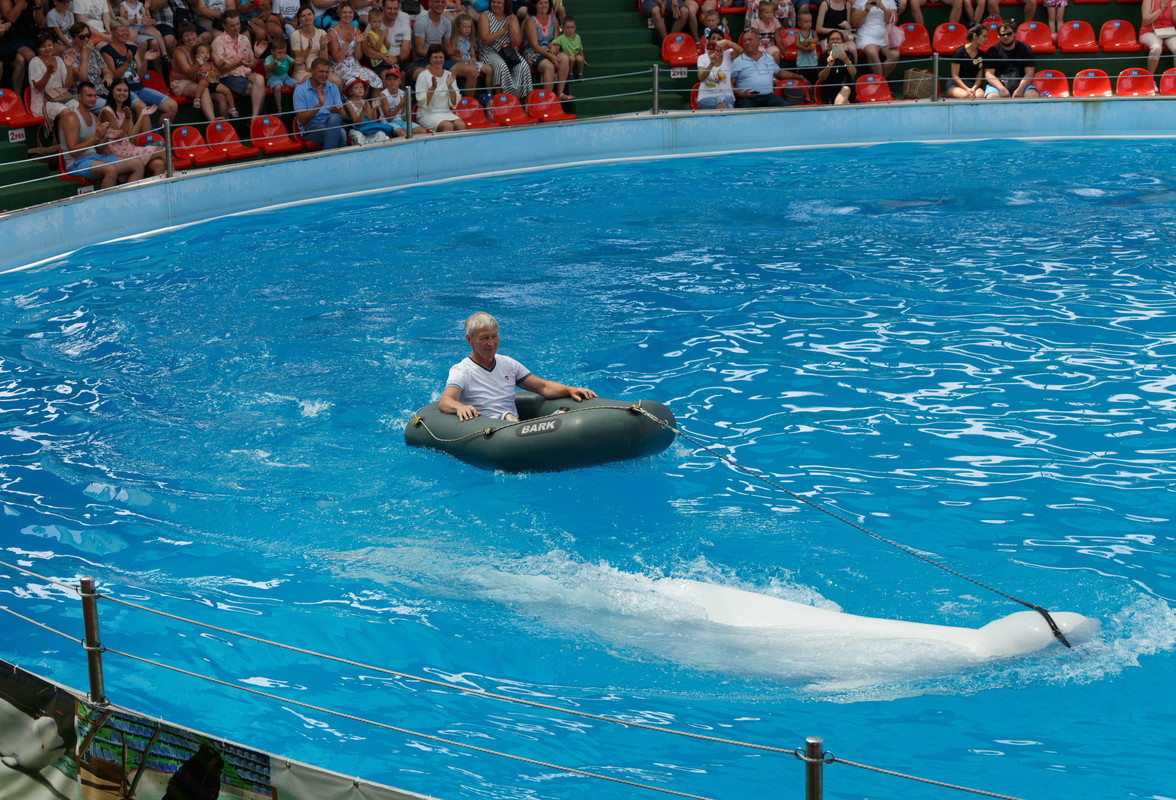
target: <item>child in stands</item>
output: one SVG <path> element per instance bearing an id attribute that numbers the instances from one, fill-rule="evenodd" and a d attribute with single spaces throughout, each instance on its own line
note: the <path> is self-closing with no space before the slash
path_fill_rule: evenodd
<path id="1" fill-rule="evenodd" d="M 383 91 L 372 101 L 380 121 L 388 125 L 392 128 L 391 136 L 398 137 L 406 136 L 405 112 L 407 97 L 402 87 L 402 75 L 398 67 L 394 66 L 383 72 Z M 414 135 L 427 133 L 426 129 L 414 124 L 413 129 Z"/>
<path id="2" fill-rule="evenodd" d="M 347 99 L 343 105 L 344 119 L 350 126 L 349 138 L 352 143 L 359 146 L 387 141 L 394 131 L 393 127 L 376 119 L 376 114 L 366 99 L 370 87 L 364 80 L 357 78 L 347 84 Z"/>
<path id="3" fill-rule="evenodd" d="M 196 98 L 193 102 L 193 107 L 198 110 L 201 106 L 200 98 L 208 89 L 216 105 L 218 115 L 223 117 L 227 113 L 236 116 L 235 102 L 231 91 L 219 81 L 219 72 L 212 59 L 210 46 L 206 44 L 197 44 L 194 50 L 194 60 L 196 67 L 196 77 L 197 83 Z"/>
<path id="4" fill-rule="evenodd" d="M 819 71 L 818 60 L 818 38 L 813 23 L 813 14 L 806 10 L 798 13 L 797 49 L 796 66 L 799 73 L 811 84 L 815 83 L 816 76 Z"/>
<path id="5" fill-rule="evenodd" d="M 473 65 L 483 79 L 484 84 L 488 87 L 493 85 L 494 70 L 492 66 L 486 63 L 477 61 L 478 47 L 474 30 L 474 18 L 467 14 L 461 14 L 456 17 L 454 24 L 454 33 L 455 61 Z M 475 86 L 466 93 L 472 95 L 476 93 L 476 80 Z M 558 39 L 552 42 L 557 43 Z"/>
<path id="6" fill-rule="evenodd" d="M 758 34 L 760 50 L 768 54 L 779 65 L 783 58 L 783 43 L 781 35 L 782 26 L 780 21 L 775 15 L 775 7 L 770 0 L 763 0 L 758 4 L 757 15 L 751 22 L 747 29 Z"/>
<path id="7" fill-rule="evenodd" d="M 577 31 L 577 23 L 575 18 L 567 15 L 564 20 L 561 34 L 553 39 L 551 44 L 558 47 L 559 51 L 567 55 L 570 65 L 570 73 L 569 77 L 573 80 L 582 80 L 584 76 L 584 70 L 588 63 L 585 57 L 582 41 Z M 557 96 L 562 95 L 565 87 L 561 86 Z"/>
<path id="8" fill-rule="evenodd" d="M 294 62 L 292 57 L 288 54 L 288 45 L 284 38 L 274 38 L 271 43 L 269 55 L 265 58 L 263 65 L 265 69 L 267 86 L 272 92 L 277 113 L 282 113 L 282 88 L 295 88 L 297 83 L 290 74 Z"/>

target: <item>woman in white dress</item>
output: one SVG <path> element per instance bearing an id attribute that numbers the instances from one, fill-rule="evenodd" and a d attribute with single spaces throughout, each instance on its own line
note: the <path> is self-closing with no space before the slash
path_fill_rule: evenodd
<path id="1" fill-rule="evenodd" d="M 453 111 L 460 101 L 460 94 L 456 84 L 456 77 L 443 67 L 447 56 L 441 44 L 434 44 L 429 46 L 427 53 L 428 66 L 419 73 L 416 83 L 416 97 L 419 103 L 418 122 L 435 133 L 466 130 L 465 124 Z"/>

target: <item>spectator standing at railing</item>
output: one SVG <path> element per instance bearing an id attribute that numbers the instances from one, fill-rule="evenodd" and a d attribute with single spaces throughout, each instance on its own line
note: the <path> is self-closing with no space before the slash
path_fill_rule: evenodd
<path id="1" fill-rule="evenodd" d="M 1154 74 L 1158 72 L 1161 59 L 1165 46 L 1170 53 L 1176 54 L 1176 23 L 1174 23 L 1176 4 L 1176 0 L 1144 0 L 1141 9 L 1141 23 L 1138 41 L 1148 52 L 1148 70 Z"/>
<path id="2" fill-rule="evenodd" d="M 748 30 L 742 37 L 743 53 L 733 60 L 732 76 L 736 106 L 742 108 L 763 108 L 789 106 L 785 99 L 775 94 L 775 80 L 788 77 L 799 78 L 800 76 L 779 68 L 771 56 L 759 49 L 759 35 Z"/>
<path id="3" fill-rule="evenodd" d="M 67 103 L 73 98 L 68 96 L 68 88 L 74 84 L 73 70 L 61 57 L 56 55 L 56 39 L 51 33 L 41 33 L 37 40 L 37 56 L 28 64 L 28 73 L 31 101 L 29 110 L 35 115 L 44 116 L 47 128 L 52 129 L 57 118 L 67 107 Z"/>
<path id="4" fill-rule="evenodd" d="M 695 0 L 642 0 L 642 10 L 651 19 L 658 38 L 659 45 L 668 36 L 665 20 L 667 16 L 672 20 L 670 32 L 678 32 L 689 26 L 691 36 L 697 40 L 699 38 L 698 17 L 699 6 Z"/>
<path id="5" fill-rule="evenodd" d="M 19 94 L 23 87 L 27 66 L 36 56 L 36 38 L 40 30 L 44 25 L 44 14 L 37 4 L 38 0 L 0 0 L 0 19 L 10 24 L 0 40 L 0 61 L 5 62 L 12 61 L 12 89 Z"/>
<path id="6" fill-rule="evenodd" d="M 492 66 L 494 70 L 494 82 L 500 91 L 514 95 L 524 104 L 532 88 L 530 68 L 517 50 L 523 43 L 518 21 L 514 15 L 505 13 L 505 0 L 491 0 L 488 9 L 480 14 L 478 26 L 482 61 Z M 508 64 L 507 59 L 511 59 L 514 64 Z"/>
<path id="7" fill-rule="evenodd" d="M 989 48 L 985 54 L 986 95 L 1004 98 L 1038 97 L 1039 93 L 1033 83 L 1036 59 L 1032 49 L 1024 43 L 1016 40 L 1014 27 L 1011 21 L 1002 21 L 998 28 L 999 44 Z"/>
<path id="8" fill-rule="evenodd" d="M 899 48 L 890 46 L 888 39 L 888 26 L 896 24 L 898 11 L 895 0 L 854 0 L 850 15 L 850 22 L 856 31 L 857 49 L 873 72 L 887 79 L 894 68 L 899 56 Z"/>
<path id="9" fill-rule="evenodd" d="M 743 54 L 743 49 L 738 45 L 726 39 L 721 31 L 713 27 L 708 35 L 707 52 L 699 56 L 697 61 L 699 86 L 697 97 L 697 107 L 701 110 L 724 110 L 734 107 L 735 101 L 731 77 L 734 58 Z"/>
<path id="10" fill-rule="evenodd" d="M 212 41 L 213 60 L 221 75 L 220 82 L 236 96 L 249 96 L 251 103 L 251 117 L 260 116 L 266 92 L 264 76 L 253 71 L 257 58 L 265 49 L 265 43 L 251 44 L 248 37 L 241 32 L 241 21 L 239 12 L 230 9 L 223 14 L 221 20 L 225 31 Z M 229 116 L 238 116 L 236 106 L 229 106 Z"/>
<path id="11" fill-rule="evenodd" d="M 72 45 L 62 57 L 66 64 L 72 69 L 75 84 L 69 87 L 77 98 L 78 84 L 82 81 L 88 81 L 96 86 L 98 94 L 93 110 L 98 111 L 107 103 L 102 93 L 106 90 L 106 84 L 113 81 L 113 76 L 108 73 L 105 62 L 98 49 L 100 42 L 85 22 L 78 21 L 69 30 Z"/>
<path id="12" fill-rule="evenodd" d="M 296 88 L 292 97 L 296 124 L 303 139 L 326 149 L 336 149 L 346 144 L 342 116 L 343 99 L 338 87 L 327 78 L 331 72 L 329 61 L 323 58 L 316 58 L 311 65 L 310 77 Z"/>
<path id="13" fill-rule="evenodd" d="M 109 124 L 99 120 L 93 109 L 97 96 L 95 86 L 87 81 L 79 83 L 76 109 L 69 109 L 61 115 L 59 122 L 59 137 L 64 164 L 68 173 L 78 175 L 97 184 L 102 188 L 112 187 L 121 179 L 131 182 L 143 177 L 145 164 L 139 159 L 120 160 L 115 156 L 103 156 L 95 150 L 104 141 Z"/>

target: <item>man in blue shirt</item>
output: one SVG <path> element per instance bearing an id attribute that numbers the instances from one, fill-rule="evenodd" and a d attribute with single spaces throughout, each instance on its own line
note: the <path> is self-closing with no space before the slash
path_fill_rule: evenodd
<path id="1" fill-rule="evenodd" d="M 297 126 L 304 140 L 320 145 L 324 149 L 335 149 L 346 145 L 346 140 L 341 113 L 343 101 L 337 86 L 328 80 L 330 65 L 326 59 L 316 58 L 311 65 L 311 77 L 296 87 L 293 94 L 293 107 L 296 114 Z"/>
<path id="2" fill-rule="evenodd" d="M 780 69 L 771 56 L 761 50 L 758 34 L 749 31 L 742 36 L 743 54 L 734 60 L 731 71 L 734 86 L 735 104 L 737 108 L 757 108 L 787 106 L 788 102 L 774 93 L 775 80 L 788 77 L 801 77 L 786 70 Z"/>

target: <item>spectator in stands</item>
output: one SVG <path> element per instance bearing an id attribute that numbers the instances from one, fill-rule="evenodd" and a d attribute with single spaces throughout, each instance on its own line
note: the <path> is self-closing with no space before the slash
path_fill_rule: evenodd
<path id="1" fill-rule="evenodd" d="M 402 78 L 399 68 L 391 67 L 383 74 L 384 89 L 374 102 L 381 121 L 390 125 L 393 130 L 392 137 L 403 137 L 407 135 L 407 131 L 405 119 L 405 111 L 407 104 L 407 94 L 402 87 Z M 413 135 L 428 133 L 425 128 L 413 123 Z"/>
<path id="2" fill-rule="evenodd" d="M 37 40 L 37 55 L 28 65 L 28 76 L 31 93 L 30 111 L 35 115 L 44 116 L 48 128 L 52 129 L 58 116 L 67 108 L 67 103 L 73 99 L 68 88 L 74 84 L 73 71 L 60 56 L 55 55 L 56 38 L 50 33 L 40 33 Z"/>
<path id="3" fill-rule="evenodd" d="M 759 38 L 759 49 L 772 57 L 778 66 L 783 58 L 783 41 L 781 35 L 782 25 L 775 15 L 773 3 L 768 0 L 764 0 L 758 4 L 758 14 L 747 24 L 746 29 L 755 32 Z"/>
<path id="4" fill-rule="evenodd" d="M 699 56 L 697 61 L 699 85 L 697 97 L 697 107 L 701 110 L 708 109 L 725 110 L 734 107 L 735 101 L 731 78 L 734 58 L 742 55 L 743 49 L 738 45 L 726 39 L 721 31 L 716 27 L 711 29 L 707 42 L 707 52 Z"/>
<path id="5" fill-rule="evenodd" d="M 689 26 L 691 36 L 697 40 L 699 36 L 698 21 L 698 3 L 693 0 L 642 0 L 642 10 L 651 19 L 658 38 L 659 45 L 668 35 L 665 20 L 667 15 L 672 19 L 671 32 L 678 32 Z"/>
<path id="6" fill-rule="evenodd" d="M 111 80 L 122 77 L 126 79 L 131 91 L 132 106 L 138 110 L 138 104 L 154 105 L 161 111 L 164 119 L 173 120 L 178 110 L 178 104 L 167 95 L 143 85 L 139 76 L 143 70 L 144 62 L 159 58 L 158 50 L 137 47 L 130 43 L 131 32 L 125 20 L 120 17 L 113 17 L 110 26 L 112 41 L 100 49 Z"/>
<path id="7" fill-rule="evenodd" d="M 792 28 L 796 26 L 796 18 L 797 10 L 792 0 L 749 0 L 746 7 L 744 26 L 749 28 L 757 19 L 761 19 L 761 9 L 765 6 L 771 6 L 771 14 L 778 22 L 781 29 Z M 809 4 L 803 0 L 799 4 L 804 7 Z M 766 50 L 761 39 L 761 50 Z"/>
<path id="8" fill-rule="evenodd" d="M 236 11 L 238 7 L 237 0 L 191 0 L 194 4 L 191 9 L 198 28 L 212 36 L 216 36 L 216 31 L 223 30 L 223 15 L 229 11 Z"/>
<path id="9" fill-rule="evenodd" d="M 283 37 L 288 40 L 291 36 L 297 24 L 296 18 L 301 7 L 300 0 L 272 0 L 272 12 L 282 21 L 282 27 Z"/>
<path id="10" fill-rule="evenodd" d="M 856 61 L 857 55 L 857 47 L 853 35 L 854 30 L 849 18 L 851 9 L 850 0 L 822 0 L 818 12 L 816 23 L 817 34 L 822 38 L 822 49 L 828 51 L 827 39 L 832 30 L 838 30 L 842 32 L 843 44 L 851 56 L 852 60 Z"/>
<path id="11" fill-rule="evenodd" d="M 453 39 L 453 23 L 444 14 L 446 0 L 430 0 L 428 13 L 413 24 L 413 48 L 420 67 L 426 67 L 430 47 L 434 44 L 440 45 L 446 56 L 445 69 L 451 71 L 465 89 L 471 93 L 475 89 L 480 72 L 476 66 L 467 62 L 458 60 L 458 55 Z"/>
<path id="12" fill-rule="evenodd" d="M 1024 43 L 1016 40 L 1013 22 L 1001 20 L 998 29 L 999 43 L 987 50 L 985 60 L 986 96 L 1007 98 L 1038 97 L 1039 93 L 1033 83 L 1036 59 L 1032 49 Z"/>
<path id="13" fill-rule="evenodd" d="M 147 172 L 152 176 L 162 174 L 165 169 L 165 154 L 162 146 L 138 146 L 131 139 L 150 130 L 150 116 L 156 109 L 152 106 L 141 107 L 137 114 L 129 107 L 130 91 L 124 79 L 116 79 L 110 90 L 110 100 L 98 118 L 109 125 L 104 137 L 105 144 L 98 148 L 103 155 L 114 156 L 120 159 L 139 159 Z"/>
<path id="14" fill-rule="evenodd" d="M 846 35 L 839 29 L 835 29 L 830 32 L 827 44 L 826 64 L 818 75 L 820 85 L 817 89 L 818 97 L 821 103 L 837 105 L 856 102 L 855 87 L 858 71 L 846 42 Z"/>
<path id="15" fill-rule="evenodd" d="M 775 80 L 786 77 L 799 78 L 800 76 L 780 68 L 770 56 L 759 49 L 759 35 L 751 31 L 746 31 L 742 38 L 743 53 L 733 60 L 732 75 L 734 86 L 735 105 L 740 108 L 761 108 L 787 106 L 788 102 L 781 97 L 775 94 Z"/>
<path id="16" fill-rule="evenodd" d="M 195 50 L 198 44 L 198 36 L 196 26 L 190 21 L 181 22 L 178 29 L 180 41 L 173 52 L 169 76 L 169 90 L 175 96 L 189 97 L 193 102 L 193 107 L 200 110 L 208 122 L 214 121 L 214 103 L 212 94 L 207 87 L 201 92 L 199 88 L 199 69 L 196 63 Z M 219 110 L 221 114 L 227 113 L 227 106 Z"/>
<path id="17" fill-rule="evenodd" d="M 92 109 L 99 112 L 106 102 L 102 92 L 106 91 L 106 84 L 113 81 L 113 76 L 107 72 L 106 64 L 98 48 L 99 41 L 85 22 L 78 21 L 70 28 L 69 33 L 72 42 L 71 46 L 62 57 L 65 62 L 72 70 L 75 83 L 70 88 L 76 99 L 78 92 L 78 83 L 84 80 L 96 85 L 98 95 Z"/>
<path id="18" fill-rule="evenodd" d="M 1141 9 L 1141 23 L 1138 40 L 1141 46 L 1148 51 L 1148 70 L 1154 74 L 1158 72 L 1161 57 L 1166 46 L 1170 53 L 1176 54 L 1176 22 L 1174 22 L 1174 9 L 1176 9 L 1176 0 L 1144 0 Z"/>
<path id="19" fill-rule="evenodd" d="M 503 92 L 514 94 L 521 102 L 525 102 L 532 88 L 530 69 L 517 50 L 521 43 L 521 33 L 517 18 L 505 12 L 505 0 L 491 0 L 488 9 L 480 14 L 478 27 L 482 61 L 494 68 L 494 84 Z"/>
<path id="20" fill-rule="evenodd" d="M 389 65 L 384 61 L 388 51 L 388 38 L 389 32 L 384 24 L 382 10 L 378 11 L 373 10 L 368 13 L 366 28 L 359 40 L 359 46 L 361 53 L 361 63 L 365 63 L 373 69 L 377 74 L 381 74 Z"/>
<path id="21" fill-rule="evenodd" d="M 796 33 L 796 71 L 800 73 L 810 85 L 815 83 L 819 67 L 818 38 L 813 23 L 813 15 L 810 10 L 811 6 L 805 6 L 803 11 L 798 14 L 798 25 Z"/>
<path id="22" fill-rule="evenodd" d="M 254 5 L 243 18 L 248 26 L 251 37 L 254 43 L 263 42 L 268 43 L 278 38 L 285 38 L 283 21 L 278 15 L 274 13 L 272 0 L 251 0 Z"/>
<path id="23" fill-rule="evenodd" d="M 453 111 L 460 101 L 460 93 L 457 88 L 456 77 L 443 67 L 446 61 L 444 49 L 438 44 L 429 46 L 428 57 L 428 67 L 418 73 L 415 96 L 419 99 L 418 121 L 435 133 L 466 130 L 466 125 Z"/>
<path id="24" fill-rule="evenodd" d="M 12 62 L 12 87 L 18 94 L 23 86 L 27 66 L 36 56 L 36 38 L 44 23 L 44 16 L 36 0 L 0 0 L 0 18 L 11 25 L 0 39 L 0 62 Z"/>
<path id="25" fill-rule="evenodd" d="M 54 0 L 52 9 L 45 14 L 45 30 L 54 36 L 55 48 L 55 55 L 63 55 L 66 49 L 72 44 L 68 30 L 76 21 L 71 9 L 71 0 Z"/>
<path id="26" fill-rule="evenodd" d="M 531 0 L 528 4 L 528 17 L 523 26 L 525 43 L 524 58 L 533 71 L 537 74 L 541 86 L 552 90 L 557 79 L 561 88 L 557 95 L 560 100 L 571 100 L 576 99 L 563 90 L 570 70 L 569 57 L 551 44 L 560 33 L 559 24 L 551 12 L 551 0 Z"/>
<path id="27" fill-rule="evenodd" d="M 294 59 L 292 74 L 296 81 L 302 82 L 309 78 L 311 70 L 310 66 L 314 60 L 326 54 L 326 32 L 316 27 L 314 9 L 304 5 L 297 14 L 298 26 L 290 37 L 291 53 Z M 335 76 L 333 82 L 341 89 L 339 78 Z"/>
<path id="28" fill-rule="evenodd" d="M 359 31 L 352 23 L 355 19 L 355 9 L 349 0 L 343 0 L 338 6 L 339 22 L 333 26 L 328 33 L 327 42 L 328 50 L 333 70 L 340 78 L 345 86 L 358 79 L 368 86 L 369 93 L 374 94 L 382 88 L 381 79 L 370 69 L 362 66 L 357 59 Z"/>
<path id="29" fill-rule="evenodd" d="M 213 60 L 220 73 L 220 82 L 236 96 L 249 96 L 251 103 L 251 116 L 256 117 L 260 115 L 266 92 L 264 76 L 253 71 L 258 58 L 265 49 L 265 43 L 251 44 L 247 36 L 242 33 L 240 15 L 236 10 L 226 10 L 221 18 L 224 32 L 212 41 Z M 231 105 L 228 110 L 230 117 L 239 116 L 236 107 Z"/>
<path id="30" fill-rule="evenodd" d="M 294 59 L 288 54 L 288 47 L 285 39 L 277 38 L 271 41 L 269 54 L 262 63 L 265 69 L 267 86 L 273 96 L 276 110 L 278 114 L 282 114 L 282 99 L 284 88 L 294 89 L 298 84 L 290 74 Z"/>
<path id="31" fill-rule="evenodd" d="M 700 35 L 704 41 L 709 39 L 709 35 L 712 30 L 719 30 L 723 35 L 723 39 L 731 39 L 729 26 L 725 22 L 720 15 L 717 9 L 712 7 L 703 11 L 702 16 L 702 30 Z"/>
<path id="32" fill-rule="evenodd" d="M 167 51 L 163 36 L 154 25 L 154 21 L 141 0 L 121 0 L 117 9 L 116 15 L 126 20 L 131 31 L 131 39 L 138 48 L 153 41 L 160 58 L 155 60 L 156 69 L 162 73 L 162 60 Z"/>
<path id="33" fill-rule="evenodd" d="M 983 48 L 987 40 L 988 28 L 982 24 L 975 24 L 968 29 L 968 41 L 954 52 L 950 58 L 950 76 L 946 93 L 947 97 L 961 99 L 984 99 L 986 83 L 984 79 L 985 71 Z"/>
<path id="34" fill-rule="evenodd" d="M 94 45 L 99 46 L 110 42 L 111 38 L 108 25 L 113 16 L 107 0 L 74 0 L 72 10 L 76 21 L 85 22 L 100 41 Z"/>
<path id="35" fill-rule="evenodd" d="M 477 74 L 481 76 L 488 87 L 493 85 L 494 72 L 492 67 L 478 59 L 479 53 L 475 30 L 475 20 L 468 14 L 459 14 L 454 21 L 454 41 L 456 60 L 462 63 L 473 67 Z M 476 92 L 476 78 L 473 86 L 468 90 L 471 95 Z"/>
<path id="36" fill-rule="evenodd" d="M 343 99 L 337 86 L 329 80 L 330 64 L 326 59 L 320 57 L 311 62 L 311 76 L 296 88 L 293 95 L 296 125 L 300 131 L 302 138 L 326 149 L 336 149 L 347 144 L 343 128 L 342 111 Z"/>
<path id="37" fill-rule="evenodd" d="M 119 180 L 134 181 L 143 177 L 145 164 L 139 159 L 120 160 L 115 156 L 104 156 L 97 153 L 96 147 L 104 141 L 109 124 L 99 120 L 92 110 L 97 97 L 95 86 L 87 81 L 83 81 L 78 85 L 77 108 L 62 113 L 59 122 L 59 137 L 64 164 L 68 173 L 80 176 L 97 184 L 102 188 L 114 186 Z"/>
<path id="38" fill-rule="evenodd" d="M 562 33 L 553 40 L 552 44 L 558 46 L 561 52 L 568 57 L 571 78 L 576 81 L 583 80 L 585 67 L 589 66 L 584 53 L 583 43 L 577 31 L 578 23 L 574 17 L 566 15 L 561 23 Z M 720 37 L 724 39 L 730 39 L 725 30 L 719 30 Z M 557 90 L 560 96 L 564 95 L 565 85 L 561 84 Z"/>
<path id="39" fill-rule="evenodd" d="M 889 46 L 887 27 L 897 23 L 897 5 L 895 0 L 854 0 L 850 16 L 850 22 L 856 31 L 857 47 L 865 62 L 869 64 L 871 71 L 885 78 L 889 77 L 894 68 L 899 56 L 899 48 Z"/>
<path id="40" fill-rule="evenodd" d="M 170 57 L 178 44 L 178 23 L 176 18 L 177 12 L 181 17 L 179 22 L 190 21 L 193 16 L 187 0 L 145 0 L 157 28 L 163 37 L 166 54 Z"/>
<path id="41" fill-rule="evenodd" d="M 383 23 L 388 32 L 388 54 L 384 60 L 386 64 L 400 67 L 403 77 L 407 82 L 415 71 L 411 64 L 412 36 L 411 25 L 409 17 L 400 11 L 400 0 L 383 0 Z"/>

